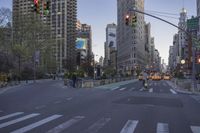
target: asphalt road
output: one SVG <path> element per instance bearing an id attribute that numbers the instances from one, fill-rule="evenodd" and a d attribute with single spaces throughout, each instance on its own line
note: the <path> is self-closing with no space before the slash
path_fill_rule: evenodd
<path id="1" fill-rule="evenodd" d="M 62 81 L 47 81 L 39 83 L 14 87 L 0 93 L 0 133 L 22 133 L 26 132 L 35 133 L 116 133 L 200 133 L 200 95 L 191 95 L 177 92 L 168 85 L 166 81 L 149 81 L 150 86 L 148 90 L 144 90 L 140 81 L 132 81 L 124 82 L 88 89 L 82 89 L 68 88 L 63 85 Z"/>

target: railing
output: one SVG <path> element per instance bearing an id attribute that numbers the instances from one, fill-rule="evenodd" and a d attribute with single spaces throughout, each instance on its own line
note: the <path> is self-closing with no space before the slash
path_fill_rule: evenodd
<path id="1" fill-rule="evenodd" d="M 123 81 L 134 79 L 133 77 L 129 77 L 123 78 L 122 77 L 118 78 L 105 79 L 99 80 L 95 80 L 89 79 L 91 80 L 81 79 L 77 79 L 76 82 L 76 88 L 91 88 L 95 87 L 109 84 Z M 73 81 L 69 79 L 64 79 L 64 85 L 67 86 L 72 86 Z"/>

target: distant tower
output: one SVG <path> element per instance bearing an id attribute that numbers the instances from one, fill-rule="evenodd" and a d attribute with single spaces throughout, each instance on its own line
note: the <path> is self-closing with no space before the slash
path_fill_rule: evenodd
<path id="1" fill-rule="evenodd" d="M 178 31 L 179 41 L 178 45 L 179 44 L 178 46 L 179 48 L 179 53 L 180 57 L 179 55 L 179 60 L 184 59 L 188 56 L 186 55 L 187 51 L 187 47 L 186 49 L 187 45 L 186 38 L 186 33 L 184 31 L 180 30 Z M 182 8 L 180 14 L 180 16 L 178 26 L 183 29 L 186 30 L 187 26 L 187 12 L 185 8 Z"/>

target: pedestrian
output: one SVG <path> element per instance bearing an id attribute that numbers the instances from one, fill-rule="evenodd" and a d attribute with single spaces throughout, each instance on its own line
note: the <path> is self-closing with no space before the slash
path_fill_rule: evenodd
<path id="1" fill-rule="evenodd" d="M 74 89 L 76 85 L 76 82 L 77 78 L 75 73 L 73 73 L 72 77 L 73 85 Z"/>

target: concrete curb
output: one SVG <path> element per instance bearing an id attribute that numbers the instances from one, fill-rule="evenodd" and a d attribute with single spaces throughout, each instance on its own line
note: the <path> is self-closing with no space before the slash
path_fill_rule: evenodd
<path id="1" fill-rule="evenodd" d="M 185 90 L 184 90 L 171 81 L 165 81 L 169 84 L 168 85 L 172 87 L 173 89 L 174 90 L 179 93 L 190 94 L 190 95 L 193 94 L 200 95 L 200 93 L 198 92 L 193 92 Z"/>

